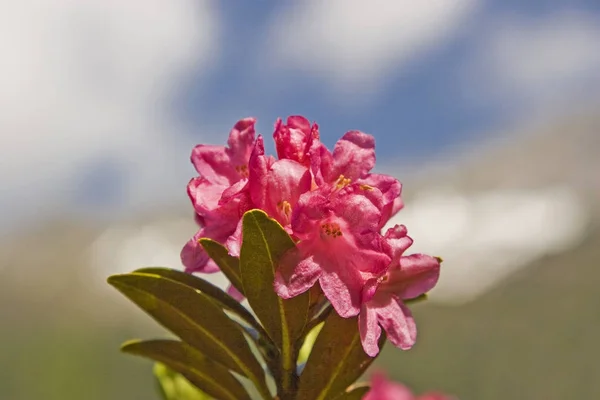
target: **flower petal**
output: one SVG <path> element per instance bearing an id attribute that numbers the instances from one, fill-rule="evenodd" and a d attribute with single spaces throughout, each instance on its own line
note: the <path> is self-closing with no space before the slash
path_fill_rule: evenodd
<path id="1" fill-rule="evenodd" d="M 279 159 L 290 159 L 298 162 L 306 166 L 310 165 L 309 150 L 314 140 L 319 138 L 318 127 L 316 124 L 311 127 L 310 122 L 305 118 L 301 116 L 290 116 L 287 120 L 287 124 L 283 124 L 281 119 L 276 120 L 275 131 L 273 135 Z"/>
<path id="2" fill-rule="evenodd" d="M 367 394 L 363 398 L 363 400 L 416 400 L 411 390 L 402 384 L 388 380 L 384 374 L 380 372 L 373 374 L 371 381 L 371 388 Z"/>
<path id="3" fill-rule="evenodd" d="M 385 283 L 385 291 L 391 292 L 403 299 L 409 299 L 417 297 L 431 290 L 436 285 L 439 278 L 440 270 L 440 264 L 439 260 L 428 255 L 420 254 L 415 254 L 401 257 L 399 266 L 390 269 L 388 275 L 388 279 Z"/>
<path id="4" fill-rule="evenodd" d="M 263 138 L 259 135 L 250 162 L 250 173 L 249 184 L 251 199 L 255 206 L 262 209 L 284 226 L 290 225 L 293 208 L 302 194 L 310 190 L 312 177 L 308 168 L 294 160 L 286 159 L 276 161 L 270 165 L 264 154 Z"/>
<path id="5" fill-rule="evenodd" d="M 375 142 L 374 137 L 365 133 L 358 131 L 348 131 L 336 144 L 333 153 L 334 168 L 329 175 L 329 181 L 335 180 L 341 175 L 353 181 L 366 177 L 368 173 L 375 165 Z"/>
<path id="6" fill-rule="evenodd" d="M 395 226 L 388 229 L 385 234 L 384 239 L 386 251 L 391 258 L 393 265 L 397 265 L 403 253 L 412 245 L 413 241 L 407 234 L 407 229 L 404 225 L 400 225 L 396 224 Z"/>
<path id="7" fill-rule="evenodd" d="M 210 213 L 213 210 L 218 207 L 221 196 L 224 190 L 227 189 L 227 186 L 212 183 L 204 177 L 197 177 L 190 180 L 187 187 L 187 191 L 191 201 L 197 214 L 203 217 Z"/>
<path id="8" fill-rule="evenodd" d="M 232 164 L 224 146 L 204 145 L 196 145 L 192 151 L 191 161 L 197 172 L 209 182 L 214 184 L 223 185 L 228 185 L 236 181 L 239 176 Z"/>
<path id="9" fill-rule="evenodd" d="M 362 346 L 366 354 L 374 358 L 379 352 L 378 342 L 381 335 L 381 328 L 378 322 L 377 311 L 374 309 L 363 305 L 358 318 L 359 330 Z"/>
<path id="10" fill-rule="evenodd" d="M 189 273 L 194 272 L 213 273 L 219 271 L 219 268 L 210 258 L 198 241 L 200 238 L 207 237 L 204 229 L 201 229 L 186 243 L 182 250 L 180 255 L 182 263 L 185 267 L 185 271 Z"/>
<path id="11" fill-rule="evenodd" d="M 236 124 L 229 134 L 228 142 L 228 154 L 232 162 L 237 165 L 245 165 L 247 164 L 254 145 L 256 118 L 246 118 L 237 122 Z"/>
<path id="12" fill-rule="evenodd" d="M 387 334 L 387 336 L 391 343 L 403 350 L 407 350 L 411 348 L 416 341 L 417 332 L 415 322 L 411 312 L 403 303 L 390 296 L 386 305 L 377 307 L 378 321 Z"/>
<path id="13" fill-rule="evenodd" d="M 238 290 L 232 285 L 230 284 L 227 289 L 226 292 L 232 297 L 239 302 L 242 302 L 245 298 L 245 296 Z"/>
<path id="14" fill-rule="evenodd" d="M 398 212 L 401 207 L 399 207 L 402 202 L 400 198 L 402 186 L 400 182 L 392 176 L 381 174 L 369 174 L 366 178 L 359 180 L 360 184 L 376 188 L 382 193 L 382 200 L 383 204 L 382 209 L 382 214 L 380 223 L 380 227 L 382 227 L 388 222 L 390 218 Z"/>
<path id="15" fill-rule="evenodd" d="M 331 178 L 333 174 L 334 161 L 333 156 L 326 146 L 319 141 L 313 141 L 309 150 L 310 164 L 315 181 L 315 182 L 319 187 L 327 183 L 330 183 L 330 179 L 337 179 L 337 175 L 335 178 Z"/>
<path id="16" fill-rule="evenodd" d="M 234 257 L 239 257 L 240 255 L 242 240 L 242 233 L 243 223 L 242 219 L 240 219 L 235 230 L 233 234 L 228 237 L 225 243 L 225 246 L 228 250 L 228 254 Z"/>
<path id="17" fill-rule="evenodd" d="M 369 231 L 378 232 L 381 218 L 381 210 L 383 205 L 381 193 L 378 189 L 368 190 L 363 190 L 359 184 L 354 184 L 344 188 L 334 195 L 331 196 L 331 209 L 335 210 L 335 214 L 345 219 L 354 231 L 358 232 Z"/>
<path id="18" fill-rule="evenodd" d="M 324 268 L 320 277 L 319 282 L 323 292 L 339 315 L 344 318 L 348 318 L 359 314 L 361 306 L 361 297 L 364 281 L 359 272 L 352 268 L 347 268 L 343 265 L 339 265 L 334 268 Z"/>
<path id="19" fill-rule="evenodd" d="M 274 288 L 277 294 L 281 297 L 286 299 L 294 297 L 310 289 L 320 277 L 322 271 L 320 266 L 314 260 L 313 255 L 302 259 L 302 251 L 297 247 L 293 248 L 284 255 L 279 265 L 275 275 Z"/>
<path id="20" fill-rule="evenodd" d="M 199 174 L 212 183 L 223 185 L 231 185 L 239 180 L 247 177 L 247 165 L 253 146 L 255 133 L 254 128 L 255 118 L 247 118 L 239 121 L 234 127 L 230 133 L 228 141 L 229 149 L 223 146 L 203 145 L 198 145 L 192 150 L 191 160 L 196 169 Z"/>

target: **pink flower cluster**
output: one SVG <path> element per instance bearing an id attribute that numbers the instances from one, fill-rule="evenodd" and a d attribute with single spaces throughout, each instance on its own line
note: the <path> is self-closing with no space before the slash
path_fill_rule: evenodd
<path id="1" fill-rule="evenodd" d="M 404 226 L 397 225 L 381 234 L 382 227 L 403 207 L 400 182 L 391 176 L 370 172 L 375 164 L 375 142 L 372 136 L 359 131 L 348 131 L 337 143 L 332 153 L 320 142 L 318 126 L 299 116 L 291 116 L 286 123 L 279 119 L 275 125 L 274 137 L 278 158 L 265 155 L 263 137 L 255 137 L 255 118 L 241 119 L 229 134 L 228 146 L 197 145 L 190 158 L 200 176 L 189 181 L 188 190 L 201 228 L 184 247 L 181 256 L 187 272 L 214 272 L 219 269 L 198 244 L 198 239 L 207 237 L 226 245 L 231 255 L 238 256 L 241 244 L 241 218 L 246 211 L 258 208 L 277 220 L 297 242 L 296 248 L 285 256 L 276 274 L 274 289 L 282 298 L 291 298 L 308 290 L 318 282 L 323 292 L 339 315 L 346 318 L 358 315 L 362 344 L 367 354 L 374 356 L 379 352 L 378 341 L 383 327 L 394 346 L 408 350 L 416 341 L 416 326 L 410 311 L 402 301 L 420 296 L 434 287 L 438 279 L 440 264 L 437 258 L 422 254 L 404 255 L 413 242 Z"/>
<path id="2" fill-rule="evenodd" d="M 389 381 L 383 373 L 375 373 L 371 379 L 371 388 L 368 393 L 364 396 L 362 400 L 453 400 L 453 398 L 438 392 L 430 392 L 419 396 L 415 396 L 410 389 L 403 385 L 392 381 Z"/>

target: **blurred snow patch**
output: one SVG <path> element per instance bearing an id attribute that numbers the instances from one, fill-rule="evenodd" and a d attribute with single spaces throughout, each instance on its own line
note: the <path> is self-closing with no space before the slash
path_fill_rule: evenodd
<path id="1" fill-rule="evenodd" d="M 546 255 L 558 254 L 576 245 L 584 236 L 589 214 L 576 194 L 568 187 L 554 186 L 538 190 L 497 190 L 475 195 L 463 195 L 450 188 L 423 192 L 392 219 L 386 228 L 395 224 L 406 224 L 410 235 L 415 241 L 408 253 L 422 252 L 444 258 L 440 280 L 437 286 L 431 293 L 431 301 L 460 304 L 473 300 L 492 288 L 511 273 Z"/>
<path id="2" fill-rule="evenodd" d="M 89 251 L 91 272 L 103 287 L 109 286 L 104 281 L 109 275 L 130 272 L 141 267 L 164 267 L 178 269 L 183 269 L 180 258 L 180 252 L 183 246 L 192 235 L 194 223 L 189 218 L 151 224 L 112 227 L 104 231 L 91 245 Z M 221 272 L 214 274 L 203 274 L 202 277 L 212 283 L 224 289 L 228 286 L 228 281 Z"/>

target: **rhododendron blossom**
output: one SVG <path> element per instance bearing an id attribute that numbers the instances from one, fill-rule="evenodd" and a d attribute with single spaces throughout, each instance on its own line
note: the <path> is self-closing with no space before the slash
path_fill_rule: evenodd
<path id="1" fill-rule="evenodd" d="M 403 301 L 418 297 L 432 289 L 436 284 L 439 277 L 440 264 L 439 259 L 426 255 L 420 254 L 406 256 L 402 254 L 412 245 L 412 239 L 407 236 L 407 229 L 400 224 L 388 230 L 385 236 L 386 250 L 392 260 L 386 273 L 381 277 L 367 282 L 363 295 L 362 309 L 359 316 L 359 328 L 364 351 L 371 356 L 377 355 L 379 351 L 378 342 L 381 332 L 381 326 L 386 331 L 388 339 L 397 347 L 404 349 L 410 349 L 416 341 L 416 325 L 410 311 Z"/>
<path id="2" fill-rule="evenodd" d="M 246 184 L 248 177 L 248 163 L 255 140 L 254 118 L 247 118 L 239 121 L 230 132 L 228 143 L 228 147 L 222 146 L 199 145 L 194 148 L 191 156 L 191 160 L 200 176 L 192 179 L 188 185 L 188 193 L 197 215 L 196 220 L 203 225 L 202 229 L 196 233 L 184 247 L 181 254 L 182 262 L 188 272 L 215 272 L 219 269 L 199 245 L 198 239 L 206 237 L 223 243 L 233 234 L 240 219 L 244 212 L 251 209 Z"/>
<path id="3" fill-rule="evenodd" d="M 371 381 L 371 388 L 367 394 L 363 398 L 363 400 L 453 400 L 453 398 L 438 392 L 430 392 L 417 396 L 407 387 L 399 383 L 388 380 L 384 374 L 380 372 L 373 374 Z"/>
<path id="4" fill-rule="evenodd" d="M 207 237 L 224 244 L 232 256 L 239 256 L 242 239 L 241 216 L 250 209 L 260 209 L 279 222 L 298 244 L 284 256 L 275 274 L 274 289 L 282 298 L 291 298 L 309 290 L 317 283 L 337 313 L 344 318 L 359 315 L 359 327 L 363 346 L 367 355 L 374 356 L 380 351 L 377 344 L 383 327 L 392 343 L 402 349 L 409 349 L 416 340 L 416 327 L 410 311 L 402 301 L 419 296 L 435 286 L 439 273 L 439 260 L 425 255 L 404 256 L 403 252 L 413 243 L 403 226 L 396 226 L 382 236 L 381 229 L 403 206 L 400 181 L 388 175 L 370 173 L 375 165 L 375 140 L 371 135 L 358 131 L 348 131 L 337 143 L 331 153 L 320 140 L 318 126 L 299 116 L 291 116 L 285 124 L 278 118 L 273 136 L 279 159 L 266 155 L 262 136 L 255 137 L 254 118 L 243 119 L 236 124 L 229 136 L 228 147 L 199 145 L 194 150 L 191 159 L 200 176 L 190 180 L 188 193 L 202 227 L 182 250 L 182 260 L 188 272 L 216 272 L 218 268 L 197 243 L 200 238 Z"/>
<path id="5" fill-rule="evenodd" d="M 325 295 L 330 301 L 340 316 L 347 317 L 357 315 L 360 310 L 362 289 L 367 280 L 375 277 L 384 272 L 391 262 L 391 258 L 382 250 L 381 237 L 378 232 L 378 224 L 381 217 L 382 195 L 377 189 L 371 188 L 366 189 L 357 183 L 344 187 L 326 187 L 304 194 L 300 199 L 292 217 L 292 229 L 296 237 L 300 239 L 296 249 L 284 261 L 277 272 L 275 286 L 277 293 L 284 298 L 292 297 L 309 289 L 318 280 Z"/>

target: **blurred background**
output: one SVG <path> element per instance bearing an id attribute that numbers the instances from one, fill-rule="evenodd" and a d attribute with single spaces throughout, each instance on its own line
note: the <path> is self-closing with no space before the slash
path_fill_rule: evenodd
<path id="1" fill-rule="evenodd" d="M 376 364 L 419 392 L 434 388 L 468 399 L 588 399 L 600 397 L 600 290 L 600 9 L 596 0 L 486 0 L 390 1 L 310 0 L 293 2 L 172 0 L 0 1 L 0 398 L 8 400 L 156 399 L 149 362 L 120 354 L 117 346 L 127 338 L 160 336 L 163 331 L 104 282 L 108 275 L 150 265 L 180 268 L 179 250 L 196 229 L 185 188 L 194 171 L 188 159 L 196 143 L 223 144 L 232 125 L 242 117 L 257 116 L 259 132 L 270 137 L 275 118 L 299 113 L 320 124 L 322 140 L 330 147 L 347 130 L 358 129 L 375 135 L 379 169 L 403 181 L 406 206 L 393 221 L 406 224 L 415 241 L 414 250 L 444 257 L 441 281 L 427 302 L 414 306 L 420 334 L 416 347 L 406 353 L 388 346 Z"/>

